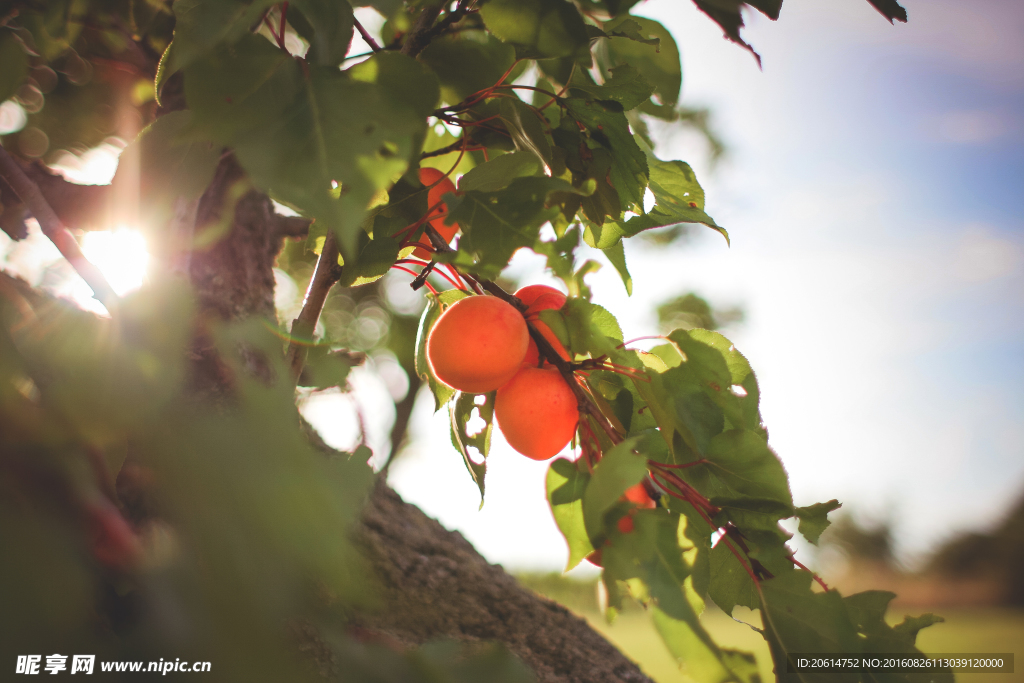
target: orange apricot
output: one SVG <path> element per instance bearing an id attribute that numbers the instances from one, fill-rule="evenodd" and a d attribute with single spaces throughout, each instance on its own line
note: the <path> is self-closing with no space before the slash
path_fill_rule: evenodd
<path id="1" fill-rule="evenodd" d="M 419 173 L 420 182 L 427 186 L 437 184 L 429 189 L 427 202 L 429 207 L 435 207 L 428 218 L 429 224 L 443 237 L 446 242 L 450 242 L 460 228 L 456 222 L 446 226 L 443 219 L 447 212 L 447 207 L 440 199 L 446 194 L 456 192 L 455 184 L 439 170 L 432 168 L 420 168 Z M 423 245 L 416 248 L 413 253 L 416 257 L 428 260 L 432 258 L 433 253 L 432 244 L 426 235 L 422 235 L 417 241 L 416 245 Z"/>
<path id="2" fill-rule="evenodd" d="M 539 313 L 543 310 L 557 310 L 563 307 L 566 300 L 566 295 L 554 288 L 544 285 L 532 285 L 519 289 L 514 295 L 528 306 L 525 314 L 527 319 L 542 336 L 548 341 L 563 360 L 570 361 L 569 354 L 550 328 L 539 319 Z M 523 361 L 524 365 L 537 366 L 541 364 L 539 351 L 532 337 L 529 342 L 527 353 Z"/>
<path id="3" fill-rule="evenodd" d="M 528 345 L 529 335 L 524 318 L 513 306 L 493 296 L 470 296 L 454 303 L 440 316 L 431 331 L 427 341 L 426 352 L 430 367 L 435 377 L 448 386 L 467 393 L 482 394 L 497 389 L 512 379 L 519 369 Z"/>
<path id="4" fill-rule="evenodd" d="M 635 504 L 641 508 L 648 509 L 652 509 L 656 507 L 656 503 L 649 495 L 642 482 L 627 489 L 623 496 L 624 499 Z"/>
<path id="5" fill-rule="evenodd" d="M 495 403 L 495 415 L 498 425 L 509 444 L 518 452 L 534 460 L 545 460 L 558 454 L 570 441 L 575 433 L 579 417 L 576 397 L 557 369 L 523 367 L 510 381 L 498 390 Z"/>

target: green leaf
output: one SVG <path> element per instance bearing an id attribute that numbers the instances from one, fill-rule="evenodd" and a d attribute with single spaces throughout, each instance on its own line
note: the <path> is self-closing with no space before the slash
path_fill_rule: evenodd
<path id="1" fill-rule="evenodd" d="M 652 610 L 654 624 L 673 657 L 689 677 L 700 683 L 761 683 L 753 654 L 731 649 L 724 649 L 717 646 L 697 619 L 674 619 L 659 608 Z"/>
<path id="2" fill-rule="evenodd" d="M 539 161 L 548 166 L 552 166 L 552 150 L 547 136 L 545 132 L 546 119 L 523 101 L 518 99 L 502 98 L 499 104 L 501 118 L 513 140 L 518 150 L 531 152 L 537 157 Z"/>
<path id="3" fill-rule="evenodd" d="M 672 35 L 663 25 L 654 20 L 641 17 L 623 16 L 605 23 L 602 28 L 611 38 L 607 44 L 606 59 L 598 59 L 604 73 L 617 66 L 627 64 L 636 69 L 654 88 L 654 92 L 663 106 L 674 108 L 678 102 L 681 86 L 681 64 L 678 48 Z M 648 40 L 641 38 L 647 35 L 654 36 Z"/>
<path id="4" fill-rule="evenodd" d="M 474 168 L 460 178 L 458 187 L 460 191 L 496 192 L 509 186 L 515 178 L 537 175 L 541 172 L 542 166 L 537 156 L 529 152 L 520 151 L 500 155 Z"/>
<path id="5" fill-rule="evenodd" d="M 175 18 L 173 49 L 165 54 L 166 64 L 162 65 L 165 79 L 177 71 L 187 67 L 224 45 L 230 45 L 249 34 L 250 28 L 262 15 L 265 10 L 276 3 L 272 0 L 256 0 L 252 2 L 241 0 L 177 0 L 173 6 Z M 285 53 L 275 47 L 278 52 Z"/>
<path id="6" fill-rule="evenodd" d="M 643 27 L 638 24 L 635 19 L 627 16 L 614 23 L 614 29 L 606 34 L 604 31 L 599 32 L 605 37 L 610 38 L 629 38 L 629 39 L 645 45 L 652 45 L 657 49 L 662 43 L 662 39 L 658 38 L 646 38 L 643 33 Z"/>
<path id="7" fill-rule="evenodd" d="M 563 118 L 562 127 L 580 125 L 585 129 L 587 145 L 593 155 L 597 151 L 606 152 L 611 163 L 608 171 L 612 186 L 618 195 L 619 207 L 622 211 L 642 211 L 644 192 L 648 182 L 649 172 L 647 158 L 634 139 L 621 106 L 612 102 L 593 101 L 574 97 L 563 99 L 567 116 Z M 617 209 L 615 216 L 620 215 Z"/>
<path id="8" fill-rule="evenodd" d="M 831 590 L 826 593 L 816 593 L 811 590 L 812 575 L 801 570 L 790 570 L 760 583 L 763 597 L 762 615 L 765 636 L 771 650 L 776 671 L 786 671 L 788 653 L 857 653 L 860 647 L 856 629 L 837 591 Z M 846 680 L 835 673 L 821 674 L 813 673 L 802 673 L 799 678 L 807 682 Z"/>
<path id="9" fill-rule="evenodd" d="M 828 513 L 837 509 L 843 505 L 834 499 L 825 503 L 819 503 L 809 506 L 795 508 L 795 515 L 799 520 L 799 532 L 810 542 L 816 545 L 822 533 L 831 523 L 827 517 Z"/>
<path id="10" fill-rule="evenodd" d="M 12 97 L 27 78 L 29 61 L 27 55 L 20 42 L 10 30 L 0 30 L 0 70 L 0 103 Z"/>
<path id="11" fill-rule="evenodd" d="M 608 451 L 594 468 L 592 477 L 583 495 L 582 506 L 585 529 L 591 539 L 604 537 L 605 515 L 618 501 L 628 488 L 640 482 L 647 473 L 647 459 L 633 452 L 638 438 L 629 438 Z"/>
<path id="12" fill-rule="evenodd" d="M 460 197 L 450 196 L 448 220 L 458 222 L 464 234 L 458 244 L 458 253 L 453 261 L 457 265 L 487 278 L 496 277 L 507 264 L 516 250 L 534 245 L 538 238 L 540 227 L 551 218 L 554 210 L 545 207 L 548 195 L 554 192 L 572 192 L 577 191 L 564 180 L 545 177 L 521 177 L 513 180 L 507 188 L 493 192 L 467 191 Z"/>
<path id="13" fill-rule="evenodd" d="M 671 376 L 691 376 L 699 387 L 722 411 L 727 418 L 729 427 L 741 427 L 763 432 L 759 410 L 759 390 L 754 373 L 745 357 L 732 345 L 731 341 L 719 333 L 707 330 L 695 329 L 691 330 L 675 330 L 669 336 L 683 361 L 680 370 L 673 372 Z"/>
<path id="14" fill-rule="evenodd" d="M 414 143 L 425 131 L 425 117 L 437 101 L 437 90 L 428 72 L 411 58 L 396 54 L 376 55 L 348 73 L 325 67 L 300 67 L 297 61 L 258 36 L 247 36 L 230 49 L 221 50 L 186 69 L 186 96 L 193 114 L 193 134 L 234 148 L 235 154 L 254 182 L 274 197 L 335 230 L 347 264 L 355 261 L 360 224 L 376 192 L 387 188 L 404 172 L 414 151 Z M 340 200 L 332 190 L 332 182 L 341 186 Z"/>
<path id="15" fill-rule="evenodd" d="M 387 274 L 396 260 L 401 249 L 400 241 L 391 237 L 386 231 L 380 230 L 372 238 L 364 232 L 358 233 L 358 242 L 355 252 L 355 257 L 346 259 L 338 285 L 344 287 L 356 286 L 373 282 Z"/>
<path id="16" fill-rule="evenodd" d="M 513 65 L 516 58 L 514 48 L 500 41 L 489 34 L 484 34 L 478 39 L 464 39 L 459 36 L 448 36 L 433 40 L 420 54 L 418 59 L 430 67 L 440 82 L 443 99 L 450 104 L 455 104 L 480 91 L 498 84 L 502 77 Z"/>
<path id="17" fill-rule="evenodd" d="M 710 581 L 707 595 L 727 614 L 731 614 L 736 605 L 758 610 L 761 606 L 756 585 L 748 572 L 723 539 L 711 549 L 709 556 L 710 568 Z"/>
<path id="18" fill-rule="evenodd" d="M 426 344 L 433 326 L 445 308 L 468 294 L 458 289 L 454 289 L 439 293 L 438 297 L 431 296 L 427 298 L 427 304 L 421 316 L 417 332 L 416 344 L 415 371 L 420 378 L 428 384 L 435 399 L 435 412 L 448 402 L 456 392 L 451 388 L 439 382 L 431 372 L 426 354 Z"/>
<path id="19" fill-rule="evenodd" d="M 450 404 L 450 411 L 452 443 L 462 456 L 468 471 L 479 489 L 481 497 L 480 508 L 484 503 L 486 464 L 493 428 L 493 419 L 495 392 L 480 396 L 459 392 L 455 401 Z M 475 412 L 484 422 L 484 426 L 479 430 L 471 434 L 467 425 Z M 480 462 L 476 462 L 469 451 L 471 447 L 479 453 Z M 476 399 L 483 397 L 484 401 L 478 404 Z"/>
<path id="20" fill-rule="evenodd" d="M 792 509 L 792 500 L 786 474 L 778 458 L 759 434 L 749 430 L 735 429 L 720 434 L 712 438 L 705 457 L 707 462 L 686 469 L 683 476 L 708 497 L 751 498 L 777 502 Z"/>
<path id="21" fill-rule="evenodd" d="M 689 165 L 681 161 L 661 161 L 649 152 L 647 158 L 650 169 L 650 189 L 657 201 L 649 213 L 641 213 L 626 220 L 593 227 L 593 236 L 588 239 L 588 244 L 603 249 L 625 236 L 633 236 L 645 230 L 684 223 L 701 223 L 716 230 L 729 241 L 728 233 L 704 212 L 704 193 Z"/>
<path id="22" fill-rule="evenodd" d="M 626 294 L 633 296 L 633 277 L 626 265 L 626 249 L 621 241 L 603 250 L 604 254 L 615 268 L 615 272 L 623 279 L 623 286 L 626 287 Z"/>
<path id="23" fill-rule="evenodd" d="M 579 468 L 577 464 L 565 458 L 559 458 L 552 461 L 547 474 L 546 483 L 547 497 L 555 522 L 567 543 L 570 552 L 565 571 L 572 569 L 594 550 L 593 546 L 587 533 L 583 515 L 583 496 L 591 477 L 589 473 Z"/>
<path id="24" fill-rule="evenodd" d="M 503 41 L 515 45 L 518 59 L 538 59 L 570 56 L 581 57 L 589 53 L 589 39 L 583 19 L 576 8 L 563 0 L 492 0 L 481 7 L 480 15 L 491 32 Z"/>
<path id="25" fill-rule="evenodd" d="M 614 101 L 621 105 L 624 110 L 632 110 L 650 98 L 654 91 L 654 87 L 635 67 L 625 64 L 609 70 L 608 77 L 603 85 L 591 84 L 577 78 L 570 86 L 570 93 L 577 96 L 588 97 L 592 99 Z"/>
<path id="26" fill-rule="evenodd" d="M 292 4 L 293 9 L 298 9 L 313 29 L 313 36 L 305 36 L 311 45 L 305 59 L 311 62 L 323 66 L 337 66 L 343 61 L 349 49 L 354 29 L 354 18 L 351 5 L 345 0 L 294 0 Z"/>
<path id="27" fill-rule="evenodd" d="M 685 535 L 685 523 L 679 514 L 660 509 L 639 511 L 634 514 L 634 531 L 628 534 L 616 536 L 611 545 L 603 550 L 606 583 L 611 579 L 628 582 L 632 594 L 652 610 L 655 624 L 672 654 L 684 667 L 686 674 L 698 681 L 710 683 L 732 682 L 753 683 L 758 680 L 753 655 L 720 649 L 698 620 L 705 604 L 693 587 L 692 565 L 688 559 L 694 549 Z"/>
<path id="28" fill-rule="evenodd" d="M 577 354 L 588 354 L 595 358 L 604 355 L 616 355 L 618 345 L 623 341 L 621 328 L 613 315 L 601 306 L 577 297 L 569 297 L 558 315 L 562 317 L 569 339 L 568 348 Z"/>

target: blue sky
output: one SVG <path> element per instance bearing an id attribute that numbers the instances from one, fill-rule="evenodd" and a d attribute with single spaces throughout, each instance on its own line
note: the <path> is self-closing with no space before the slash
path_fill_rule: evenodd
<path id="1" fill-rule="evenodd" d="M 910 561 L 959 529 L 989 527 L 1024 490 L 1024 47 L 1024 5 L 1010 0 L 922 0 L 905 2 L 911 22 L 891 26 L 863 0 L 787 0 L 777 24 L 752 14 L 746 36 L 763 57 L 763 70 L 687 2 L 651 0 L 634 11 L 661 20 L 678 36 L 684 64 L 683 104 L 710 106 L 731 154 L 713 171 L 698 139 L 687 133 L 664 131 L 659 156 L 691 160 L 707 189 L 709 211 L 733 236 L 732 248 L 710 232 L 678 254 L 626 245 L 636 284 L 630 300 L 610 268 L 594 277 L 595 297 L 618 315 L 629 337 L 656 331 L 649 303 L 691 288 L 719 302 L 744 304 L 749 320 L 731 335 L 758 372 L 771 441 L 787 466 L 798 505 L 837 497 L 865 520 L 893 516 L 899 541 Z M 560 568 L 565 552 L 542 497 L 544 468 L 498 446 L 491 457 L 487 505 L 477 513 L 478 498 L 456 455 L 446 448 L 447 429 L 424 410 L 415 423 L 420 438 L 393 473 L 392 482 L 405 497 L 467 536 L 489 559 L 513 567 Z M 519 258 L 517 269 L 528 281 L 546 281 L 534 261 Z"/>

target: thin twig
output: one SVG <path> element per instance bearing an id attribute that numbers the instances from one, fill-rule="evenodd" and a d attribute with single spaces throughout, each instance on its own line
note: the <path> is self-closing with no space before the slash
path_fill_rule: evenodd
<path id="1" fill-rule="evenodd" d="M 0 147 L 0 175 L 18 196 L 38 222 L 42 231 L 53 243 L 64 257 L 92 289 L 95 297 L 112 313 L 120 299 L 99 268 L 85 258 L 77 242 L 60 220 L 41 192 L 38 186 L 29 179 L 18 164 L 3 147 Z"/>
<path id="2" fill-rule="evenodd" d="M 308 348 L 313 343 L 313 335 L 330 289 L 339 281 L 343 269 L 338 263 L 339 250 L 333 230 L 329 230 L 321 251 L 315 270 L 308 287 L 302 309 L 293 323 L 287 357 L 293 380 L 297 381 L 302 372 Z"/>
<path id="3" fill-rule="evenodd" d="M 358 19 L 354 18 L 354 24 L 363 39 L 375 53 L 382 50 L 381 46 L 376 41 L 363 26 Z"/>

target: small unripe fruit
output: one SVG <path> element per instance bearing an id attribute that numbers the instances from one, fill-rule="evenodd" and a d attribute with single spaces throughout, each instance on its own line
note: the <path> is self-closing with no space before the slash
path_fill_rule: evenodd
<path id="1" fill-rule="evenodd" d="M 524 318 L 514 307 L 498 298 L 490 296 L 470 296 L 454 303 L 442 314 L 433 327 L 427 340 L 426 353 L 431 370 L 436 378 L 448 386 L 463 392 L 478 394 L 494 391 L 509 381 L 518 371 L 527 348 L 529 335 Z"/>
<path id="2" fill-rule="evenodd" d="M 541 310 L 557 310 L 562 308 L 566 300 L 566 295 L 554 288 L 544 285 L 531 285 L 518 290 L 514 295 L 527 305 L 526 318 L 534 327 L 551 345 L 563 360 L 570 361 L 569 354 L 556 336 L 547 325 L 540 321 L 539 314 Z M 540 365 L 540 354 L 535 342 L 531 337 L 523 365 L 536 366 Z"/>
<path id="3" fill-rule="evenodd" d="M 455 184 L 439 170 L 432 168 L 421 168 L 419 172 L 420 181 L 427 187 L 441 180 L 437 185 L 428 190 L 427 207 L 433 207 L 440 202 L 443 195 L 456 192 Z M 442 202 L 431 213 L 428 219 L 429 224 L 441 235 L 446 242 L 450 242 L 460 228 L 456 222 L 446 226 L 444 217 L 447 213 L 447 206 Z M 416 257 L 428 260 L 433 257 L 432 244 L 427 236 L 423 235 L 415 243 L 429 248 L 417 247 L 413 253 Z"/>
<path id="4" fill-rule="evenodd" d="M 575 433 L 579 417 L 576 397 L 560 373 L 556 369 L 524 367 L 505 385 L 498 390 L 495 403 L 495 418 L 508 443 L 518 452 L 534 460 L 545 460 L 558 454 L 569 442 Z"/>

